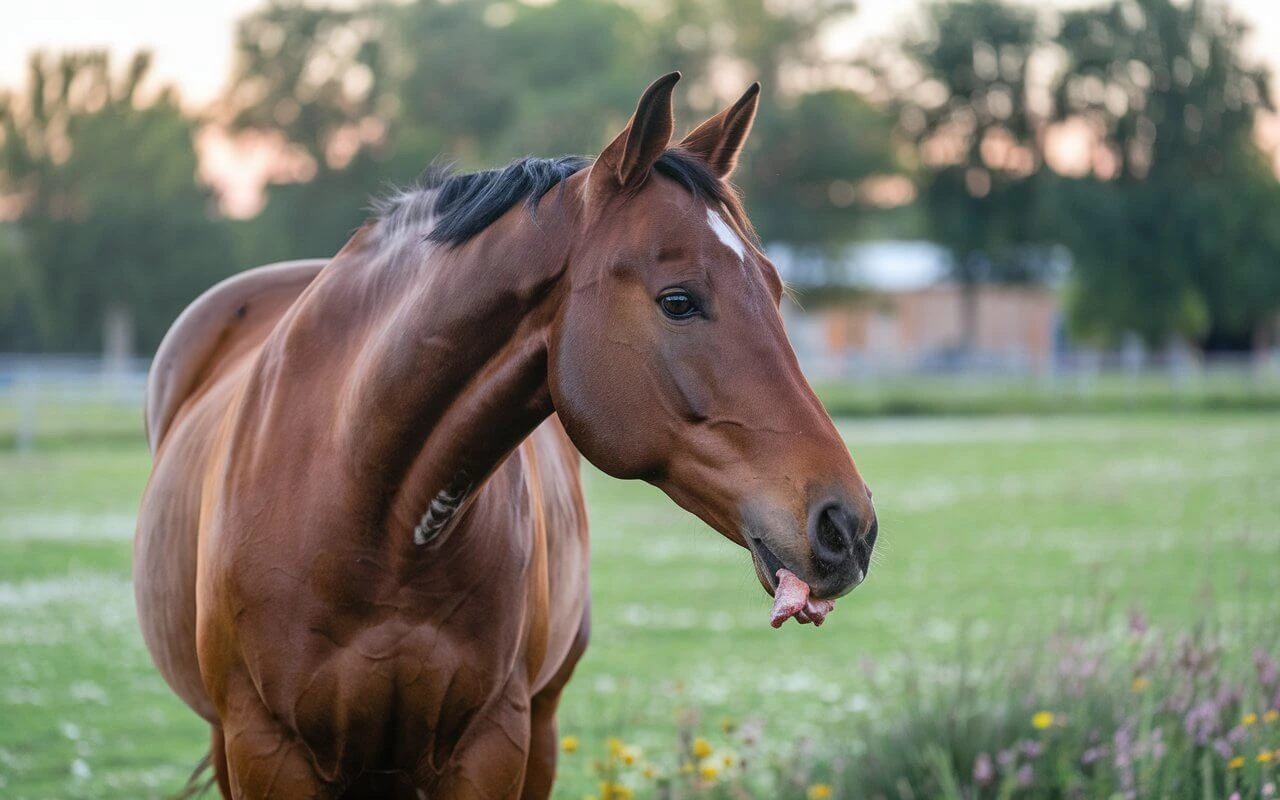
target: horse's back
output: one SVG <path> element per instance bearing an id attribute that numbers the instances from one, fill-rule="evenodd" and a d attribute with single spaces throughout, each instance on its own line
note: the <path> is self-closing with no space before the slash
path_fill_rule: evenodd
<path id="1" fill-rule="evenodd" d="M 238 383 L 235 377 L 248 363 L 286 310 L 327 262 L 312 260 L 271 265 L 241 273 L 219 283 L 197 298 L 171 326 L 154 358 L 147 385 L 146 427 L 155 464 L 140 508 L 134 550 L 134 586 L 140 625 L 151 654 L 163 676 L 188 705 L 212 723 L 217 718 L 203 687 L 196 652 L 196 574 L 201 499 L 209 460 Z"/>
<path id="2" fill-rule="evenodd" d="M 284 312 L 311 282 L 328 261 L 309 259 L 272 264 L 239 273 L 211 287 L 187 307 L 170 328 L 157 351 L 148 376 L 146 398 L 146 423 L 149 443 L 154 456 L 177 416 L 194 393 L 198 392 L 233 362 L 259 346 Z"/>

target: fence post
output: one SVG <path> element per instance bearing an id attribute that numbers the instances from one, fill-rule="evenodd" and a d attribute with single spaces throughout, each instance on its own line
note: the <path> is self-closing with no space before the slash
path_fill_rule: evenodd
<path id="1" fill-rule="evenodd" d="M 37 395 L 35 382 L 19 374 L 16 387 L 17 413 L 16 448 L 20 454 L 30 453 L 34 448 L 37 420 Z"/>

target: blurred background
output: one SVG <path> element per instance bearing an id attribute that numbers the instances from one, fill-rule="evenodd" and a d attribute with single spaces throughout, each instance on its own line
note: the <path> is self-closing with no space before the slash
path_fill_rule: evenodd
<path id="1" fill-rule="evenodd" d="M 735 179 L 770 255 L 796 292 L 782 309 L 800 359 L 875 490 L 884 532 L 881 563 L 822 631 L 766 629 L 767 607 L 743 556 L 650 489 L 586 474 L 594 531 L 595 642 L 564 702 L 561 797 L 1273 797 L 1280 742 L 1276 612 L 1280 586 L 1280 132 L 1272 76 L 1280 58 L 1280 7 L 1269 0 L 955 0 L 434 0 L 304 3 L 45 0 L 0 10 L 0 795 L 18 797 L 160 797 L 180 788 L 207 735 L 151 668 L 133 619 L 128 544 L 148 465 L 140 415 L 148 358 L 181 308 L 218 279 L 273 260 L 333 255 L 364 217 L 371 198 L 443 159 L 474 170 L 526 155 L 595 154 L 624 123 L 649 80 L 678 68 L 677 127 L 683 133 L 761 80 L 761 112 Z"/>

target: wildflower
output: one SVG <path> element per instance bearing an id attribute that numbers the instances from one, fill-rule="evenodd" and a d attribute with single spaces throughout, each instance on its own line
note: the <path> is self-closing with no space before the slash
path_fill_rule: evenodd
<path id="1" fill-rule="evenodd" d="M 1257 723 L 1258 717 L 1256 713 L 1249 712 L 1242 717 L 1241 723 L 1243 726 L 1248 727 Z"/>
<path id="2" fill-rule="evenodd" d="M 704 758 L 710 755 L 714 751 L 711 745 L 704 737 L 697 737 L 693 743 L 693 754 L 699 758 Z"/>
<path id="3" fill-rule="evenodd" d="M 730 718 L 726 717 L 721 720 L 720 726 L 722 731 L 727 735 L 732 734 L 736 727 L 736 723 Z"/>
<path id="4" fill-rule="evenodd" d="M 572 735 L 566 735 L 561 740 L 561 749 L 566 753 L 573 753 L 577 751 L 579 746 L 579 741 L 577 737 Z"/>
<path id="5" fill-rule="evenodd" d="M 620 759 L 624 765 L 631 766 L 638 762 L 642 754 L 642 750 L 636 746 L 626 746 L 621 749 L 619 755 Z"/>
<path id="6" fill-rule="evenodd" d="M 807 792 L 807 796 L 808 800 L 827 800 L 833 796 L 832 788 L 827 784 L 820 783 L 809 786 Z"/>
<path id="7" fill-rule="evenodd" d="M 1258 755 L 1256 760 L 1260 763 L 1266 764 L 1273 760 L 1273 754 L 1269 751 L 1261 751 Z"/>
<path id="8" fill-rule="evenodd" d="M 736 756 L 730 752 L 726 752 L 721 755 L 720 760 L 724 768 L 728 769 L 733 767 L 737 762 Z"/>
<path id="9" fill-rule="evenodd" d="M 1144 676 L 1139 675 L 1132 680 L 1132 692 L 1139 693 L 1145 691 L 1149 684 L 1148 679 Z"/>
<path id="10" fill-rule="evenodd" d="M 1273 709 L 1269 709 L 1262 716 L 1262 718 L 1265 722 L 1270 723 L 1276 722 L 1280 717 L 1280 711 Z"/>
<path id="11" fill-rule="evenodd" d="M 1274 782 L 1268 782 L 1262 786 L 1261 793 L 1263 798 L 1272 798 L 1276 793 L 1276 787 Z"/>
<path id="12" fill-rule="evenodd" d="M 1243 756 L 1235 756 L 1229 760 L 1227 765 L 1228 769 L 1239 769 L 1244 766 L 1245 760 Z"/>
<path id="13" fill-rule="evenodd" d="M 989 754 L 984 752 L 979 755 L 975 761 L 973 769 L 973 781 L 980 786 L 985 786 L 989 784 L 994 780 L 995 774 L 995 769 Z"/>
<path id="14" fill-rule="evenodd" d="M 647 764 L 643 767 L 641 775 L 648 780 L 654 779 L 657 775 L 657 769 L 651 764 Z"/>
<path id="15" fill-rule="evenodd" d="M 1055 719 L 1054 713 L 1047 711 L 1038 711 L 1032 716 L 1031 721 L 1032 726 L 1038 730 L 1043 730 L 1052 726 Z"/>
<path id="16" fill-rule="evenodd" d="M 634 796 L 634 791 L 624 784 L 613 782 L 601 782 L 600 787 L 600 794 L 601 800 L 633 800 Z"/>
<path id="17" fill-rule="evenodd" d="M 1034 773 L 1031 764 L 1025 764 L 1020 768 L 1016 774 L 1016 778 L 1018 786 L 1024 788 L 1031 786 L 1034 781 Z"/>
<path id="18" fill-rule="evenodd" d="M 719 767 L 714 763 L 707 761 L 700 766 L 698 773 L 703 780 L 709 782 L 714 782 L 719 774 Z"/>
<path id="19" fill-rule="evenodd" d="M 615 758 L 621 755 L 624 748 L 624 743 L 617 737 L 611 736 L 606 739 L 607 748 L 610 756 Z"/>

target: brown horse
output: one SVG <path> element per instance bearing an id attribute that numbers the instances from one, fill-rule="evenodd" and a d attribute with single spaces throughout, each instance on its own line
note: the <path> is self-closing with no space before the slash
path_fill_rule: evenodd
<path id="1" fill-rule="evenodd" d="M 555 775 L 555 708 L 588 637 L 588 543 L 577 452 L 610 475 L 648 480 L 750 554 L 761 584 L 778 598 L 775 616 L 819 623 L 833 600 L 864 579 L 877 530 L 870 495 L 829 418 L 800 373 L 777 311 L 783 287 L 727 182 L 755 114 L 758 87 L 671 147 L 673 73 L 649 86 L 625 130 L 594 161 L 525 159 L 499 171 L 444 177 L 388 201 L 330 262 L 296 262 L 250 271 L 211 289 L 180 316 L 157 353 L 148 390 L 147 424 L 155 465 L 141 508 L 135 554 L 136 605 L 147 644 L 171 688 L 212 726 L 212 760 L 221 792 L 232 797 L 546 798 Z"/>

